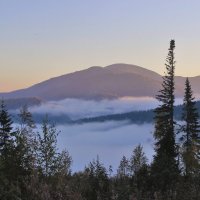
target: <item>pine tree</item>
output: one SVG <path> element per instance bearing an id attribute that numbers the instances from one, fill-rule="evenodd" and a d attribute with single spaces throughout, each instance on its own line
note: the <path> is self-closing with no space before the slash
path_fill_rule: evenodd
<path id="1" fill-rule="evenodd" d="M 18 115 L 19 119 L 20 131 L 26 133 L 27 135 L 29 131 L 30 133 L 34 127 L 35 129 L 35 123 L 34 123 L 32 115 L 29 110 L 27 106 L 25 105 L 20 109 L 20 113 Z"/>
<path id="2" fill-rule="evenodd" d="M 20 189 L 17 182 L 17 173 L 15 159 L 16 156 L 15 151 L 15 143 L 14 145 L 15 139 L 15 132 L 12 131 L 13 129 L 12 125 L 13 123 L 9 114 L 6 108 L 4 101 L 2 100 L 0 107 L 0 199 L 4 200 L 9 199 L 19 199 L 20 193 Z"/>
<path id="3" fill-rule="evenodd" d="M 187 77 L 185 84 L 185 94 L 183 104 L 183 110 L 182 119 L 184 123 L 182 127 L 182 134 L 180 138 L 180 139 L 182 146 L 182 152 L 183 162 L 185 170 L 185 175 L 188 176 L 197 171 L 194 170 L 199 168 L 199 163 L 197 156 L 199 152 L 200 142 L 200 129 L 199 120 L 198 122 L 199 115 L 197 109 L 195 105 L 196 103 L 194 100 L 193 94 L 189 80 Z"/>
<path id="4" fill-rule="evenodd" d="M 152 166 L 152 176 L 154 179 L 154 185 L 156 190 L 161 191 L 165 193 L 171 193 L 174 187 L 177 176 L 179 172 L 178 168 L 177 159 L 176 161 L 177 153 L 175 139 L 175 132 L 174 127 L 175 123 L 174 118 L 174 80 L 175 60 L 174 53 L 175 45 L 175 41 L 171 39 L 168 55 L 166 59 L 166 64 L 165 64 L 167 72 L 163 78 L 162 88 L 156 98 L 161 104 L 155 109 L 155 127 L 154 136 L 156 141 L 155 146 L 155 150 L 156 154 L 155 154 Z"/>
<path id="5" fill-rule="evenodd" d="M 46 117 L 43 121 L 42 127 L 42 133 L 38 133 L 38 143 L 39 141 L 37 160 L 38 158 L 38 165 L 43 175 L 47 177 L 55 174 L 56 172 L 57 159 L 58 155 L 57 150 L 57 137 L 59 133 L 56 128 L 54 124 L 50 123 L 47 116 Z"/>
<path id="6" fill-rule="evenodd" d="M 12 127 L 12 123 L 13 123 L 10 116 L 9 115 L 6 109 L 6 107 L 3 100 L 2 100 L 0 108 L 0 144 L 2 151 L 6 151 L 7 147 L 8 144 L 11 139 L 11 134 L 12 134 L 11 132 L 13 128 Z"/>
<path id="7" fill-rule="evenodd" d="M 144 151 L 143 153 L 143 148 L 139 143 L 138 147 L 137 145 L 133 151 L 133 154 L 130 159 L 130 168 L 133 175 L 136 175 L 142 167 L 146 166 L 147 164 L 148 159 L 147 158 L 145 155 Z"/>
<path id="8" fill-rule="evenodd" d="M 125 157 L 127 156 L 123 156 L 120 162 L 120 164 L 118 168 L 117 173 L 120 178 L 124 178 L 129 177 L 130 173 L 130 169 L 129 160 Z"/>
<path id="9" fill-rule="evenodd" d="M 19 120 L 19 124 L 17 128 L 16 127 L 16 132 L 15 151 L 16 155 L 15 160 L 16 158 L 16 164 L 18 164 L 18 169 L 20 174 L 26 175 L 31 173 L 35 167 L 36 163 L 35 164 L 36 156 L 35 150 L 36 148 L 36 135 L 33 130 L 34 127 L 35 129 L 35 125 L 33 121 L 32 116 L 27 107 L 28 106 L 24 106 L 20 109 L 20 113 L 18 114 Z"/>
<path id="10" fill-rule="evenodd" d="M 85 172 L 84 173 L 86 176 L 87 177 L 85 181 L 84 186 L 83 199 L 94 200 L 103 199 L 108 200 L 106 199 L 111 199 L 110 195 L 109 186 L 109 180 L 106 168 L 103 165 L 100 161 L 98 156 L 97 155 L 97 159 L 89 163 L 88 167 L 85 168 Z"/>
<path id="11" fill-rule="evenodd" d="M 11 157 L 14 156 L 14 147 L 15 149 L 14 143 L 15 137 L 15 132 L 11 130 L 13 129 L 12 125 L 13 123 L 4 103 L 3 99 L 0 106 L 0 153 L 1 159 L 4 164 L 4 169 L 7 171 L 9 171 L 11 166 L 9 167 L 7 166 L 11 165 L 12 161 Z M 9 176 L 9 173 L 8 174 Z"/>
<path id="12" fill-rule="evenodd" d="M 147 158 L 144 152 L 143 153 L 143 149 L 142 145 L 138 144 L 140 145 L 136 146 L 130 159 L 130 168 L 133 176 L 132 177 L 132 182 L 134 187 L 134 193 L 137 199 L 145 199 L 145 195 L 149 196 L 148 192 L 149 188 L 148 189 L 149 175 L 149 168 L 147 164 Z"/>
<path id="13" fill-rule="evenodd" d="M 115 191 L 117 198 L 115 199 L 129 199 L 131 189 L 130 184 L 130 170 L 129 159 L 124 156 L 123 156 L 120 162 L 119 166 L 117 170 L 117 174 L 115 182 Z"/>

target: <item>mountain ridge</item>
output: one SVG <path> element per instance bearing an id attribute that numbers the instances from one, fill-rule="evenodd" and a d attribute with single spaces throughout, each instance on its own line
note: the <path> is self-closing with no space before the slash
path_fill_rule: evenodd
<path id="1" fill-rule="evenodd" d="M 31 86 L 30 87 L 5 93 L 0 93 L 0 97 L 5 99 L 10 98 L 25 98 L 36 97 L 45 100 L 61 100 L 67 98 L 90 99 L 96 100 L 103 99 L 112 99 L 124 97 L 124 96 L 137 97 L 145 96 L 154 97 L 161 88 L 162 79 L 161 75 L 151 70 L 135 65 L 121 63 L 117 63 L 105 67 L 95 66 L 83 70 L 77 71 L 59 76 L 58 77 L 54 77 Z M 183 96 L 184 90 L 184 85 L 185 77 L 178 76 L 175 77 L 176 87 L 176 94 L 179 98 L 179 96 Z M 200 76 L 188 78 L 191 80 L 191 84 L 194 90 L 194 92 L 200 95 L 200 92 L 198 88 L 200 83 Z"/>

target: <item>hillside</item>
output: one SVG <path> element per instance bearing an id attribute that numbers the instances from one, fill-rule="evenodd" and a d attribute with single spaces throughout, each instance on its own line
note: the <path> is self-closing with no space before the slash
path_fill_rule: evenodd
<path id="1" fill-rule="evenodd" d="M 79 71 L 72 73 L 53 78 L 34 85 L 28 88 L 15 91 L 7 93 L 0 93 L 0 97 L 6 98 L 20 98 L 35 97 L 46 100 L 61 100 L 67 98 L 89 99 L 98 100 L 106 98 L 107 99 L 111 99 L 124 97 L 128 96 L 135 97 L 141 97 L 145 96 L 154 97 L 157 93 L 157 91 L 161 88 L 162 78 L 158 73 L 152 71 L 135 65 L 121 64 L 114 64 L 106 67 L 92 67 L 85 70 Z M 184 85 L 185 77 L 175 77 L 176 87 L 176 96 L 182 96 L 184 92 Z M 191 83 L 195 93 L 200 94 L 199 86 L 200 84 L 200 76 L 190 78 Z"/>
<path id="2" fill-rule="evenodd" d="M 38 106 L 42 104 L 44 102 L 41 99 L 33 97 L 28 97 L 30 98 L 19 98 L 5 99 L 4 101 L 7 109 L 10 110 L 15 110 L 20 108 L 25 105 L 29 107 Z"/>

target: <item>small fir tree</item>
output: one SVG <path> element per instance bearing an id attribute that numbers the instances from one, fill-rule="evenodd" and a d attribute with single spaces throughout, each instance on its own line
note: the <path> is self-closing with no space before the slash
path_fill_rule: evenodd
<path id="1" fill-rule="evenodd" d="M 185 84 L 185 92 L 183 104 L 183 110 L 182 119 L 184 123 L 182 127 L 182 131 L 180 139 L 181 145 L 183 162 L 185 171 L 185 175 L 188 176 L 194 173 L 199 168 L 199 164 L 198 155 L 200 147 L 200 134 L 199 115 L 196 107 L 196 103 L 194 100 L 193 94 L 190 83 L 188 78 L 187 77 Z"/>
<path id="2" fill-rule="evenodd" d="M 130 168 L 133 175 L 136 175 L 140 170 L 142 168 L 147 165 L 147 161 L 148 161 L 146 156 L 144 152 L 143 153 L 143 148 L 140 144 L 133 150 L 133 154 L 130 159 Z"/>
<path id="3" fill-rule="evenodd" d="M 11 135 L 12 137 L 12 132 L 11 132 L 13 128 L 12 125 L 13 122 L 12 122 L 11 118 L 6 109 L 6 107 L 4 101 L 2 100 L 0 107 L 0 144 L 2 151 L 6 151 L 6 150 L 8 146 L 9 140 L 10 142 L 12 140 Z"/>

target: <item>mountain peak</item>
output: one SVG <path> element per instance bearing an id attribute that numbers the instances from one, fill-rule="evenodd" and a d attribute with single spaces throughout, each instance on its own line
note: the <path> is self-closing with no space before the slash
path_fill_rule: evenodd
<path id="1" fill-rule="evenodd" d="M 120 98 L 129 96 L 130 97 L 143 97 L 145 96 L 154 97 L 160 89 L 162 82 L 162 77 L 157 73 L 148 69 L 134 65 L 127 64 L 121 63 L 117 63 L 105 67 L 95 66 L 89 68 L 84 70 L 74 72 L 50 79 L 34 85 L 28 88 L 7 93 L 0 93 L 0 97 L 9 98 L 17 98 L 38 97 L 45 100 L 60 100 L 68 98 L 89 99 L 101 99 Z M 184 93 L 184 82 L 185 78 L 177 77 L 175 82 L 177 90 L 176 94 L 179 96 Z M 200 77 L 195 77 L 190 80 L 195 93 L 199 93 L 199 89 Z"/>
<path id="2" fill-rule="evenodd" d="M 98 70 L 103 68 L 100 66 L 93 66 L 91 67 L 90 67 L 86 70 Z"/>
<path id="3" fill-rule="evenodd" d="M 105 67 L 106 69 L 111 71 L 115 73 L 121 73 L 138 74 L 146 77 L 150 77 L 149 76 L 153 79 L 156 80 L 160 80 L 160 74 L 157 73 L 153 71 L 136 65 L 120 63 L 116 63 L 118 64 L 113 64 Z"/>

